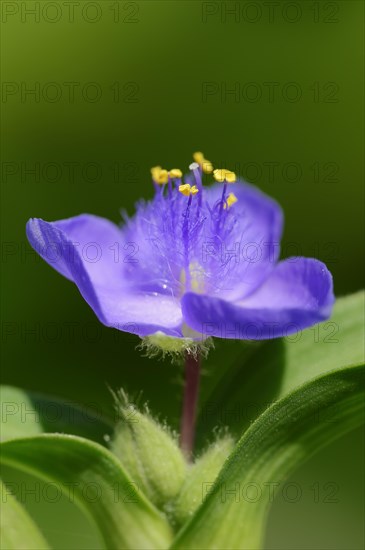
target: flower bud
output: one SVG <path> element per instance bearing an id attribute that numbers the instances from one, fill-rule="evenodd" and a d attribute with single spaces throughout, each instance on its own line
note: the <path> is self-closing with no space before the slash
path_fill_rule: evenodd
<path id="1" fill-rule="evenodd" d="M 143 414 L 132 404 L 126 403 L 121 406 L 121 420 L 117 426 L 111 446 L 112 452 L 119 458 L 130 477 L 145 494 L 156 506 L 163 508 L 178 495 L 186 476 L 187 466 L 185 459 L 171 433 L 152 418 L 148 412 Z"/>
<path id="2" fill-rule="evenodd" d="M 202 502 L 207 494 L 211 486 L 217 477 L 225 461 L 234 448 L 234 441 L 230 436 L 226 436 L 211 445 L 203 455 L 192 465 L 179 494 L 173 506 L 172 514 L 177 524 L 181 525 L 189 519 Z"/>

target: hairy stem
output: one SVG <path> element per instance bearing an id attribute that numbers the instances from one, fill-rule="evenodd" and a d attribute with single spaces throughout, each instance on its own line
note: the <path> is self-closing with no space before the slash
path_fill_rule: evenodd
<path id="1" fill-rule="evenodd" d="M 194 444 L 196 416 L 199 390 L 201 357 L 200 355 L 194 356 L 190 354 L 186 354 L 185 361 L 185 383 L 181 421 L 180 446 L 187 459 L 191 459 Z"/>

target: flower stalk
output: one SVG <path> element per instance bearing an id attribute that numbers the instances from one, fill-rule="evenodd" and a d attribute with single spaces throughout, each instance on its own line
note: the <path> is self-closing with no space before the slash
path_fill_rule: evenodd
<path id="1" fill-rule="evenodd" d="M 201 354 L 192 354 L 187 352 L 185 356 L 185 382 L 181 420 L 180 445 L 182 451 L 187 459 L 187 460 L 191 460 L 194 446 L 196 417 L 199 392 L 201 364 Z"/>

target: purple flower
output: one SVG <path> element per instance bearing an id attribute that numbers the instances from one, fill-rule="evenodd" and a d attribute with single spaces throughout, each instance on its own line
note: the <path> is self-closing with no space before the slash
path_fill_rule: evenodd
<path id="1" fill-rule="evenodd" d="M 247 339 L 265 339 L 289 335 L 326 319 L 330 316 L 334 301 L 332 277 L 325 265 L 318 260 L 299 257 L 278 261 L 283 221 L 282 211 L 276 202 L 252 186 L 236 180 L 234 173 L 224 170 L 214 170 L 216 183 L 210 186 L 202 186 L 203 172 L 212 172 L 212 165 L 197 153 L 185 183 L 181 183 L 181 173 L 178 169 L 168 172 L 157 167 L 152 170 L 155 192 L 154 199 L 137 203 L 136 214 L 120 227 L 105 219 L 86 214 L 54 222 L 33 218 L 27 223 L 27 236 L 34 249 L 59 272 L 76 284 L 81 294 L 103 324 L 144 337 L 159 333 L 178 338 L 203 339 L 208 336 Z"/>

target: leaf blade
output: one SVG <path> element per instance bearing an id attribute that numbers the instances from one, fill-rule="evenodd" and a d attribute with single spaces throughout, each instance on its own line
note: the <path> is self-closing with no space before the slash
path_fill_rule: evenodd
<path id="1" fill-rule="evenodd" d="M 48 550 L 49 547 L 42 534 L 32 519 L 23 507 L 0 480 L 0 490 L 2 507 L 2 511 L 0 515 L 1 535 L 1 548 L 9 550 Z"/>
<path id="2" fill-rule="evenodd" d="M 244 431 L 268 406 L 277 401 L 302 384 L 334 369 L 358 364 L 364 362 L 364 305 L 365 293 L 362 291 L 337 300 L 331 320 L 306 330 L 291 338 L 246 344 L 250 348 L 248 353 L 245 348 L 242 360 L 235 355 L 224 380 L 220 379 L 215 386 L 211 383 L 211 391 L 205 395 L 201 401 L 198 429 L 200 438 L 207 432 L 220 425 L 227 425 L 240 437 Z M 229 353 L 224 361 L 229 363 Z"/>
<path id="3" fill-rule="evenodd" d="M 177 549 L 224 548 L 235 549 L 248 548 L 253 549 L 261 547 L 266 517 L 269 506 L 268 492 L 271 484 L 280 482 L 286 478 L 293 469 L 326 443 L 362 423 L 364 418 L 363 381 L 364 369 L 362 364 L 330 372 L 315 379 L 288 394 L 285 398 L 274 404 L 258 418 L 244 434 L 220 474 L 211 491 L 192 519 L 180 532 L 170 548 Z M 224 499 L 228 489 L 244 487 L 247 482 L 258 484 L 262 489 L 262 497 L 256 502 L 248 502 L 241 498 L 238 502 L 228 502 Z M 331 422 L 326 421 L 324 413 L 331 418 Z M 318 412 L 322 412 L 322 417 L 318 418 Z"/>
<path id="4" fill-rule="evenodd" d="M 44 434 L 30 438 L 16 439 L 2 443 L 2 460 L 5 464 L 16 467 L 45 479 L 57 482 L 67 490 L 73 486 L 75 499 L 94 520 L 98 526 L 107 547 L 114 548 L 166 548 L 171 540 L 171 530 L 166 520 L 138 490 L 126 474 L 118 460 L 107 450 L 99 444 L 74 436 Z M 97 492 L 92 498 L 88 492 L 90 488 Z"/>
<path id="5" fill-rule="evenodd" d="M 98 410 L 90 410 L 75 403 L 69 403 L 56 397 L 45 395 L 11 386 L 2 385 L 0 389 L 1 422 L 0 441 L 11 439 L 26 437 L 43 433 L 54 433 L 59 432 L 82 436 L 103 444 L 105 435 L 112 434 L 112 423 L 105 419 Z"/>

